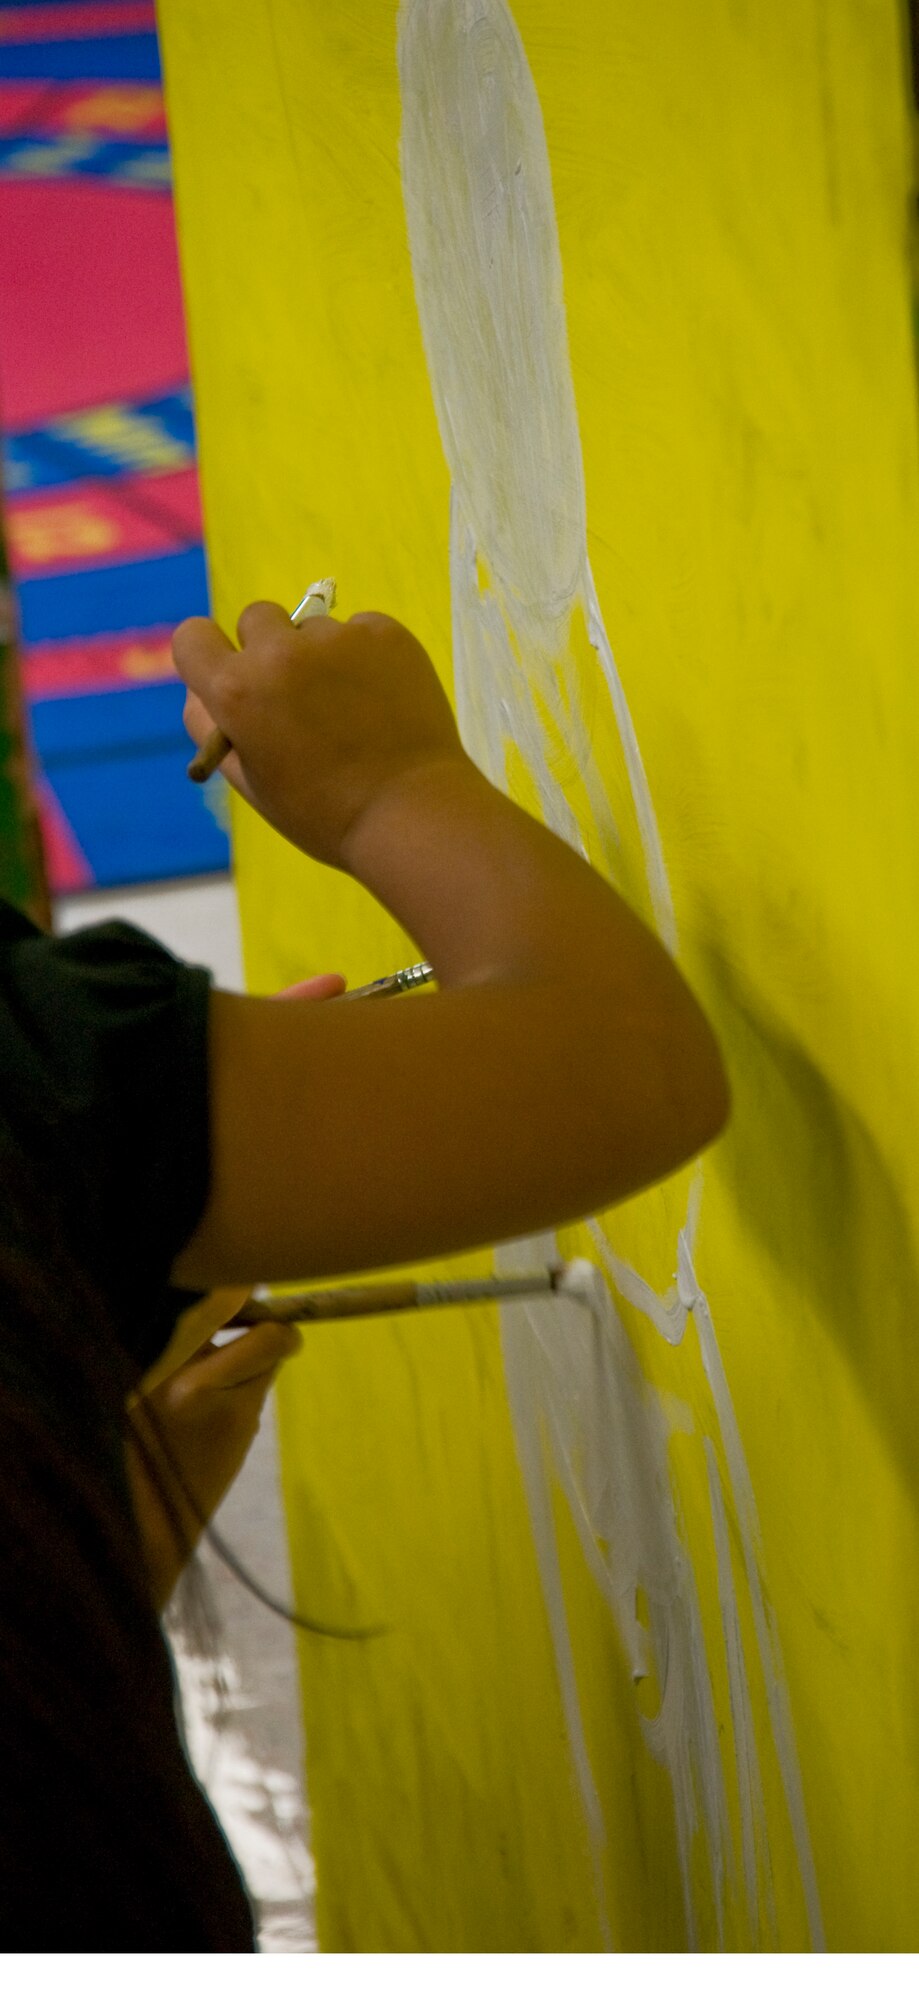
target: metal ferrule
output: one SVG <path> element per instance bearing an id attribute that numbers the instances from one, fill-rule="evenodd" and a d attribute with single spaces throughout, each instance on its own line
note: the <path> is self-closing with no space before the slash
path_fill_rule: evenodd
<path id="1" fill-rule="evenodd" d="M 421 962 L 410 967 L 400 970 L 395 977 L 399 990 L 409 990 L 427 982 L 434 976 L 433 968 L 428 962 Z"/>

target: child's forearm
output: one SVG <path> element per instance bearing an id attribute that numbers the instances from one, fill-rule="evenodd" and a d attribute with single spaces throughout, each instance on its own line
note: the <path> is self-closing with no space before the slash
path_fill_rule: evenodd
<path id="1" fill-rule="evenodd" d="M 172 1272 L 177 1283 L 206 1284 L 369 1270 L 520 1237 L 599 1211 L 674 1171 L 718 1134 L 728 1110 L 728 1090 L 716 1041 L 694 997 L 659 941 L 593 869 L 485 780 L 465 754 L 432 664 L 409 632 L 375 613 L 294 633 L 278 607 L 254 606 L 240 620 L 241 655 L 212 627 L 181 627 L 175 657 L 208 698 L 190 711 L 196 737 L 216 718 L 238 748 L 225 765 L 232 782 L 302 850 L 354 876 L 392 912 L 434 966 L 441 991 L 401 1004 L 295 1008 L 216 995 L 211 1010 L 212 1185 L 208 1208 Z"/>
<path id="2" fill-rule="evenodd" d="M 585 1030 L 596 1031 L 595 993 L 601 990 L 623 1018 L 669 1021 L 684 1083 L 695 1084 L 717 1127 L 727 1113 L 728 1089 L 717 1044 L 701 1009 L 666 950 L 613 889 L 563 842 L 498 792 L 467 759 L 417 767 L 376 797 L 348 834 L 343 857 L 348 867 L 395 916 L 434 965 L 441 988 L 490 983 L 522 985 L 564 984 L 568 1030 L 576 1039 L 578 1014 L 583 1009 Z"/>

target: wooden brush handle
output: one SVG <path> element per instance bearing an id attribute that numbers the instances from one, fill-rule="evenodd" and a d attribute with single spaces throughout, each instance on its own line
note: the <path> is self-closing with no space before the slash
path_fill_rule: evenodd
<path id="1" fill-rule="evenodd" d="M 271 1296 L 248 1299 L 229 1322 L 229 1326 L 250 1326 L 269 1321 L 286 1323 L 331 1320 L 397 1312 L 413 1308 L 417 1302 L 415 1283 L 395 1282 L 388 1284 Z"/>
<path id="2" fill-rule="evenodd" d="M 231 741 L 221 729 L 214 727 L 187 767 L 187 775 L 195 783 L 204 783 L 216 770 L 233 747 Z"/>

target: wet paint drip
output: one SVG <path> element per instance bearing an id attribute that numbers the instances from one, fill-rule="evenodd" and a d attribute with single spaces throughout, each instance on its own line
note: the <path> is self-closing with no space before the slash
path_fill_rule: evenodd
<path id="1" fill-rule="evenodd" d="M 457 711 L 465 746 L 493 782 L 507 788 L 508 744 L 520 752 L 547 825 L 585 855 L 585 838 L 554 767 L 553 741 L 574 744 L 595 846 L 614 880 L 623 857 L 630 858 L 661 940 L 675 954 L 678 932 L 650 787 L 588 561 L 583 465 L 566 327 L 562 266 L 542 114 L 525 51 L 505 0 L 404 0 L 399 23 L 403 187 L 417 302 L 435 408 L 452 484 L 449 547 Z M 691 1857 L 698 1834 L 704 1835 L 719 1942 L 739 1909 L 748 1943 L 775 1948 L 774 1866 L 730 1546 L 728 1515 L 737 1530 L 769 1720 L 813 1947 L 823 1945 L 820 1907 L 780 1644 L 763 1580 L 756 1503 L 709 1307 L 692 1264 L 703 1186 L 701 1166 L 693 1175 L 674 1288 L 663 1297 L 613 1250 L 598 1220 L 589 1229 L 611 1285 L 676 1348 L 692 1315 L 720 1434 L 703 1440 L 733 1741 L 731 1784 L 739 1803 L 739 1853 L 730 1827 L 725 1766 L 732 1746 L 719 1735 L 696 1580 L 678 1521 L 669 1459 L 674 1413 L 644 1376 L 609 1287 L 598 1274 L 590 1313 L 557 1298 L 505 1307 L 501 1316 L 507 1387 L 553 1638 L 570 1745 L 591 1841 L 601 1916 L 604 1819 L 583 1723 L 552 1508 L 552 1483 L 561 1483 L 586 1562 L 612 1612 L 634 1681 L 656 1674 L 661 1705 L 641 1722 L 648 1750 L 670 1773 L 688 1943 L 701 1927 Z M 578 620 L 585 629 L 615 718 L 624 769 L 623 802 L 614 816 L 580 710 L 570 635 Z M 559 1261 L 552 1236 L 503 1248 L 498 1270 Z"/>

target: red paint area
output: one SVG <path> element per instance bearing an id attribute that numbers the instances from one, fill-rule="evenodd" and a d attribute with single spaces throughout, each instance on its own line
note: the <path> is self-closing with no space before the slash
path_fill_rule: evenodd
<path id="1" fill-rule="evenodd" d="M 9 500 L 6 510 L 7 537 L 14 574 L 19 578 L 101 567 L 120 560 L 165 553 L 200 542 L 202 534 L 197 472 L 193 467 L 181 471 L 113 480 L 87 480 L 59 489 Z"/>
<path id="2" fill-rule="evenodd" d="M 187 379 L 188 367 L 171 199 L 77 183 L 39 186 L 14 182 L 0 185 L 0 397 L 5 428 L 44 424 L 56 415 L 93 404 L 146 398 Z"/>
<path id="3" fill-rule="evenodd" d="M 0 42 L 38 42 L 155 31 L 155 10 L 151 0 L 122 0 L 122 4 L 104 4 L 104 0 L 96 4 L 68 4 L 14 7 L 5 9 L 0 16 Z"/>
<path id="4" fill-rule="evenodd" d="M 0 83 L 0 135 L 5 136 L 15 133 L 37 130 L 45 131 L 49 129 L 46 118 L 38 123 L 39 108 L 48 95 L 45 85 L 33 82 Z"/>
<path id="5" fill-rule="evenodd" d="M 84 83 L 60 86 L 51 95 L 46 84 L 12 82 L 0 84 L 0 136 L 21 133 L 50 136 L 77 132 L 137 141 L 166 139 L 166 125 L 160 85 L 136 82 Z"/>
<path id="6" fill-rule="evenodd" d="M 21 664 L 25 691 L 30 700 L 61 695 L 102 693 L 175 677 L 171 651 L 172 628 L 161 627 L 99 639 L 83 639 L 31 647 Z"/>
<path id="7" fill-rule="evenodd" d="M 93 886 L 93 874 L 69 823 L 50 787 L 43 779 L 38 784 L 38 808 L 46 863 L 55 894 L 68 894 Z"/>

